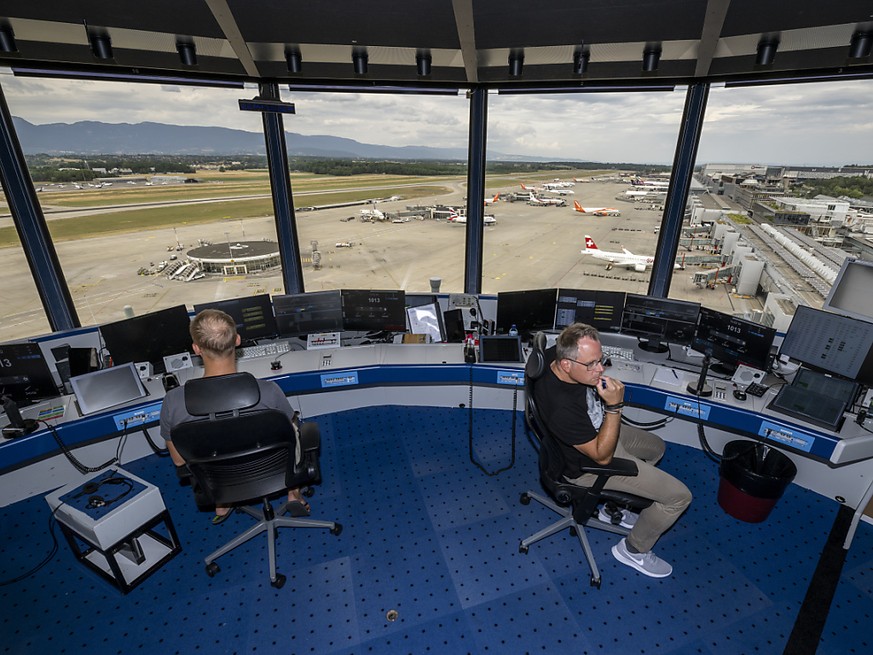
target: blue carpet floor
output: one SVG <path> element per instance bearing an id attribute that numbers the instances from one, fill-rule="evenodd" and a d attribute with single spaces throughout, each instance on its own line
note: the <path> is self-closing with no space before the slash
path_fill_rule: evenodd
<path id="1" fill-rule="evenodd" d="M 688 511 L 655 550 L 674 565 L 673 577 L 653 581 L 616 562 L 608 551 L 616 536 L 588 531 L 604 579 L 600 590 L 588 586 L 588 570 L 576 539 L 566 531 L 533 545 L 526 556 L 518 552 L 518 541 L 554 521 L 556 516 L 538 504 L 520 505 L 520 492 L 538 489 L 535 452 L 525 438 L 520 415 L 516 416 L 517 450 L 513 468 L 490 476 L 469 461 L 467 412 L 461 409 L 383 407 L 344 412 L 321 418 L 323 483 L 311 500 L 314 518 L 337 520 L 345 527 L 338 537 L 325 530 L 283 530 L 278 542 L 278 568 L 288 579 L 280 591 L 269 586 L 264 536 L 220 558 L 221 571 L 213 579 L 206 576 L 201 558 L 253 521 L 238 514 L 219 526 L 210 525 L 211 514 L 196 511 L 189 488 L 178 487 L 170 461 L 153 456 L 125 465 L 125 469 L 159 486 L 184 550 L 126 596 L 77 562 L 63 539 L 53 560 L 27 579 L 0 587 L 0 653 L 159 655 L 202 653 L 615 653 L 709 654 L 782 653 L 838 509 L 834 503 L 792 484 L 764 524 L 746 524 L 726 515 L 717 504 L 718 468 L 698 450 L 671 444 L 661 466 L 686 482 L 696 498 Z M 849 552 L 820 643 L 809 645 L 809 653 L 873 653 L 873 528 L 863 523 Z M 11 579 L 34 566 L 51 548 L 49 507 L 41 497 L 1 509 L 0 579 Z M 513 416 L 509 412 L 477 410 L 473 424 L 475 459 L 490 473 L 511 464 Z"/>

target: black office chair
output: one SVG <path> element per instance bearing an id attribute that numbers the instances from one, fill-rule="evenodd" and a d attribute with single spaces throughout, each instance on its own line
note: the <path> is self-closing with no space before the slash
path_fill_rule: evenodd
<path id="1" fill-rule="evenodd" d="M 564 458 L 555 437 L 551 435 L 539 414 L 534 396 L 535 383 L 544 374 L 546 366 L 545 347 L 546 339 L 544 333 L 538 333 L 533 339 L 533 347 L 525 368 L 525 420 L 539 450 L 540 481 L 549 498 L 533 491 L 523 492 L 519 501 L 526 506 L 532 498 L 561 516 L 560 520 L 520 542 L 519 551 L 526 555 L 531 544 L 568 528 L 577 536 L 583 549 L 591 571 L 590 584 L 600 589 L 601 577 L 584 528 L 593 528 L 627 536 L 630 530 L 620 525 L 620 508 L 638 511 L 651 504 L 651 500 L 633 494 L 604 489 L 605 484 L 612 475 L 637 476 L 637 465 L 631 460 L 615 458 L 607 465 L 594 465 L 582 468 L 583 473 L 593 473 L 598 475 L 592 487 L 582 487 L 568 482 L 563 478 Z M 609 523 L 598 519 L 598 510 L 601 503 L 606 504 L 607 512 L 612 518 Z"/>
<path id="2" fill-rule="evenodd" d="M 257 519 L 257 523 L 205 558 L 207 574 L 212 578 L 220 569 L 214 560 L 264 531 L 267 532 L 271 585 L 279 589 L 285 584 L 285 576 L 276 572 L 275 540 L 277 527 L 328 528 L 334 536 L 340 534 L 342 526 L 336 522 L 280 516 L 285 512 L 287 501 L 275 513 L 269 499 L 292 488 L 306 488 L 306 495 L 312 496 L 310 485 L 321 482 L 318 457 L 321 436 L 316 423 L 303 423 L 300 428 L 301 461 L 295 466 L 296 439 L 291 420 L 281 411 L 269 409 L 250 410 L 261 399 L 257 380 L 249 373 L 235 373 L 187 381 L 184 389 L 186 409 L 192 415 L 201 418 L 178 425 L 171 433 L 173 444 L 186 461 L 199 492 L 205 495 L 216 505 L 231 506 Z M 242 504 L 259 499 L 262 506 L 257 510 Z"/>

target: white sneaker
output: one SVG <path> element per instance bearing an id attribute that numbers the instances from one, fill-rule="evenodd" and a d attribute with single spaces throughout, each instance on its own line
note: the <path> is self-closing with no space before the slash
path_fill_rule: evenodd
<path id="1" fill-rule="evenodd" d="M 611 551 L 615 558 L 620 562 L 635 569 L 648 576 L 655 578 L 661 578 L 668 577 L 672 572 L 672 566 L 657 556 L 651 551 L 644 553 L 631 553 L 627 548 L 626 540 L 623 538 L 619 543 L 612 547 Z"/>
<path id="2" fill-rule="evenodd" d="M 619 525 L 628 529 L 632 529 L 636 523 L 640 515 L 625 509 L 621 509 L 621 519 Z M 604 506 L 600 506 L 598 513 L 598 519 L 603 522 L 608 523 L 613 523 L 609 514 L 605 509 Z"/>

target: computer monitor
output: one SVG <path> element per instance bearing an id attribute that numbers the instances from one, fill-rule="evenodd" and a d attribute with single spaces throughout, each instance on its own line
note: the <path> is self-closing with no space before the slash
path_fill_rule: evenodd
<path id="1" fill-rule="evenodd" d="M 273 304 L 279 336 L 286 337 L 304 336 L 309 334 L 327 332 L 340 332 L 343 328 L 342 302 L 339 290 L 324 291 L 273 296 Z"/>
<path id="2" fill-rule="evenodd" d="M 798 306 L 794 316 L 780 347 L 780 353 L 817 370 L 826 372 L 859 382 L 867 386 L 873 386 L 873 323 L 814 309 L 807 306 Z"/>
<path id="3" fill-rule="evenodd" d="M 19 406 L 28 405 L 42 400 L 59 396 L 60 394 L 47 363 L 38 344 L 29 342 L 0 345 L 0 396 L 8 396 Z"/>
<path id="4" fill-rule="evenodd" d="M 867 321 L 873 321 L 873 261 L 867 261 L 850 258 L 846 258 L 823 305 L 823 309 L 836 313 Z"/>
<path id="5" fill-rule="evenodd" d="M 627 294 L 622 315 L 622 333 L 640 337 L 640 348 L 650 352 L 667 352 L 669 343 L 680 345 L 690 345 L 695 333 L 700 307 L 699 303 L 661 298 L 635 294 Z"/>
<path id="6" fill-rule="evenodd" d="M 507 334 L 514 325 L 522 336 L 527 336 L 540 330 L 553 329 L 555 318 L 555 310 L 557 289 L 546 289 L 500 292 L 497 296 L 496 332 L 500 334 Z"/>
<path id="7" fill-rule="evenodd" d="M 424 305 L 435 303 L 439 305 L 438 297 L 434 294 L 422 293 L 407 293 L 405 295 L 405 301 L 406 307 L 418 307 Z"/>
<path id="8" fill-rule="evenodd" d="M 419 306 L 407 307 L 406 311 L 408 324 L 408 331 L 413 334 L 426 334 L 430 336 L 432 342 L 445 342 L 447 339 L 443 319 L 442 311 L 437 303 L 431 303 Z"/>
<path id="9" fill-rule="evenodd" d="M 405 296 L 404 290 L 356 290 L 342 289 L 341 294 L 342 300 L 343 326 L 345 330 L 354 331 L 363 331 L 404 332 L 406 327 Z"/>
<path id="10" fill-rule="evenodd" d="M 594 326 L 600 333 L 617 333 L 621 330 L 622 320 L 622 314 L 625 302 L 626 292 L 593 290 L 567 289 L 558 289 L 557 298 L 557 304 L 554 328 L 562 329 L 574 323 L 579 322 Z"/>
<path id="11" fill-rule="evenodd" d="M 462 309 L 456 308 L 443 312 L 443 317 L 446 334 L 446 341 L 450 343 L 461 343 L 465 341 L 466 333 Z"/>
<path id="12" fill-rule="evenodd" d="M 149 362 L 153 365 L 155 373 L 165 373 L 164 356 L 186 352 L 191 352 L 192 342 L 189 330 L 190 320 L 185 304 L 100 326 L 99 330 L 114 365 L 136 362 Z"/>
<path id="13" fill-rule="evenodd" d="M 701 306 L 698 325 L 690 347 L 718 361 L 710 369 L 725 374 L 733 374 L 739 364 L 743 364 L 757 369 L 766 370 L 776 330 L 765 326 Z"/>
<path id="14" fill-rule="evenodd" d="M 519 363 L 524 361 L 520 336 L 498 335 L 481 335 L 479 345 L 479 361 L 483 363 Z"/>
<path id="15" fill-rule="evenodd" d="M 77 400 L 81 415 L 89 415 L 111 407 L 143 398 L 148 395 L 133 363 L 128 363 L 111 367 L 83 375 L 70 378 L 70 383 Z"/>
<path id="16" fill-rule="evenodd" d="M 194 305 L 194 314 L 198 313 L 205 309 L 215 309 L 223 311 L 232 317 L 236 324 L 237 331 L 243 341 L 252 341 L 275 337 L 278 333 L 271 300 L 267 293 L 239 298 L 222 300 Z"/>

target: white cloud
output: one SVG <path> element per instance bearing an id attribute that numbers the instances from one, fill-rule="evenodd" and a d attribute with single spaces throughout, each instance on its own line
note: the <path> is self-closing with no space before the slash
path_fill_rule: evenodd
<path id="1" fill-rule="evenodd" d="M 711 90 L 698 160 L 807 164 L 873 163 L 869 145 L 873 140 L 873 80 Z M 671 163 L 684 103 L 684 91 L 669 93 L 613 93 L 525 95 L 489 95 L 488 149 L 497 152 L 562 159 Z M 159 122 L 180 125 L 212 125 L 260 132 L 260 115 L 238 111 L 237 99 L 257 94 L 253 89 L 219 89 L 89 81 L 65 81 L 0 75 L 0 81 L 12 114 L 37 124 L 94 120 L 112 123 Z M 290 93 L 285 89 L 283 98 L 296 103 L 297 115 L 284 117 L 285 130 L 305 134 L 326 134 L 390 146 L 423 145 L 466 149 L 469 106 L 465 96 L 432 96 L 343 93 Z"/>

